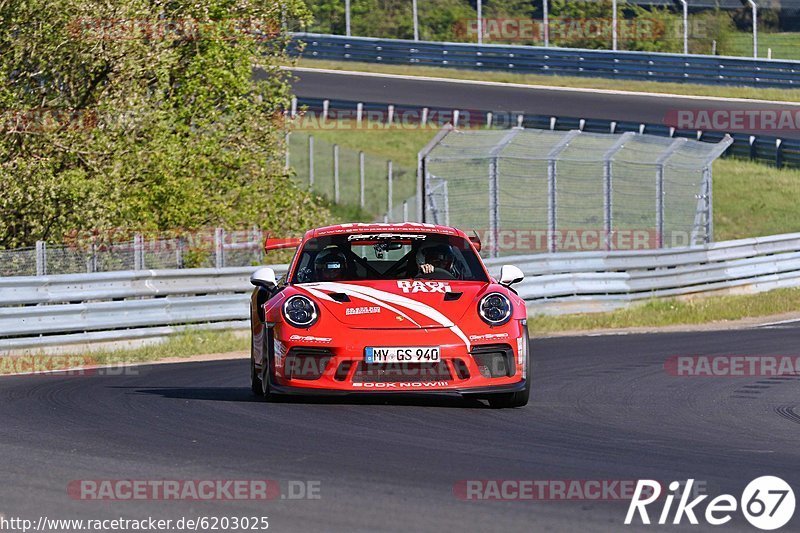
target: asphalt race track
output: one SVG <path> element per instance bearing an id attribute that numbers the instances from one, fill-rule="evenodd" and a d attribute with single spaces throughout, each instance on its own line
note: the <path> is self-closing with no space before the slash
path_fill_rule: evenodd
<path id="1" fill-rule="evenodd" d="M 266 403 L 251 398 L 246 360 L 144 366 L 127 376 L 19 376 L 0 378 L 0 455 L 3 459 L 0 514 L 25 517 L 82 518 L 266 515 L 272 531 L 651 531 L 660 527 L 622 526 L 628 504 L 617 501 L 464 501 L 453 494 L 459 480 L 501 479 L 552 480 L 702 480 L 711 497 L 727 492 L 738 498 L 747 482 L 762 475 L 779 475 L 796 489 L 800 486 L 800 377 L 760 378 L 691 378 L 670 376 L 662 366 L 670 355 L 795 355 L 800 330 L 790 327 L 719 332 L 565 338 L 534 340 L 534 396 L 528 408 L 494 411 L 480 402 L 426 397 Z M 291 481 L 319 481 L 320 499 L 253 501 L 83 501 L 67 496 L 68 482 L 82 479 L 273 479 L 285 486 Z M 756 531 L 737 513 L 734 521 L 723 526 L 664 526 L 664 530 Z M 799 514 L 781 531 L 800 530 Z M 655 520 L 660 506 L 650 513 Z"/>
<path id="2" fill-rule="evenodd" d="M 577 91 L 566 89 L 548 89 L 482 85 L 418 79 L 389 78 L 365 74 L 357 76 L 327 72 L 295 71 L 294 92 L 300 97 L 372 102 L 384 102 L 392 104 L 495 111 L 638 122 L 664 125 L 668 113 L 678 110 L 766 110 L 797 109 L 780 104 L 754 103 L 696 98 L 674 98 L 656 94 L 650 95 L 613 94 L 592 91 Z M 768 133 L 785 138 L 800 138 L 800 131 L 791 129 Z M 620 89 L 625 90 L 625 82 L 620 80 Z"/>

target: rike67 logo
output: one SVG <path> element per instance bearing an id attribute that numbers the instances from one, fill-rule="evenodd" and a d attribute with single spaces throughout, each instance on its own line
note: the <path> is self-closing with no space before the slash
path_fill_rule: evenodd
<path id="1" fill-rule="evenodd" d="M 694 479 L 687 480 L 685 490 L 679 491 L 682 484 L 675 480 L 669 484 L 669 492 L 663 500 L 663 506 L 657 520 L 657 524 L 664 525 L 668 523 L 679 525 L 684 517 L 693 525 L 698 525 L 698 514 L 708 524 L 716 526 L 725 524 L 730 521 L 739 508 L 747 521 L 756 528 L 763 530 L 775 530 L 784 526 L 791 520 L 795 509 L 795 496 L 791 487 L 783 479 L 772 476 L 762 476 L 751 481 L 744 490 L 739 501 L 732 495 L 726 494 L 719 495 L 707 502 L 704 513 L 700 512 L 701 504 L 709 495 L 701 495 L 689 500 Z M 651 524 L 651 520 L 647 507 L 659 500 L 662 495 L 662 488 L 660 482 L 652 480 L 638 480 L 624 523 L 628 525 L 632 524 L 637 513 L 642 524 Z M 680 499 L 673 513 L 672 508 L 677 493 Z"/>

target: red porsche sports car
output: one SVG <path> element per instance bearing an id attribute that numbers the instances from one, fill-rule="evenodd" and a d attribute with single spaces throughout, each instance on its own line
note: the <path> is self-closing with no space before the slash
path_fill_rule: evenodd
<path id="1" fill-rule="evenodd" d="M 324 394 L 429 392 L 450 393 L 487 399 L 492 407 L 517 407 L 527 405 L 530 392 L 530 358 L 525 305 L 510 286 L 524 278 L 519 268 L 508 265 L 502 268 L 499 281 L 491 278 L 479 256 L 480 242 L 455 228 L 419 223 L 385 224 L 351 223 L 309 230 L 298 244 L 286 276 L 277 281 L 273 268 L 260 268 L 250 277 L 255 288 L 251 300 L 251 380 L 253 393 L 268 398 L 278 394 Z"/>

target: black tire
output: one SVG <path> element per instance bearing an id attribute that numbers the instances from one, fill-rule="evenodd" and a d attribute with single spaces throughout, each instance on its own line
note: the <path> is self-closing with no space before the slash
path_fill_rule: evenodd
<path id="1" fill-rule="evenodd" d="M 525 388 L 521 391 L 510 393 L 506 393 L 496 394 L 488 397 L 489 407 L 496 408 L 510 408 L 523 407 L 529 403 L 532 376 L 531 373 L 531 361 L 532 357 L 529 336 L 526 328 L 524 338 L 524 342 L 526 342 L 528 347 L 528 355 L 526 363 L 526 379 Z"/>
<path id="2" fill-rule="evenodd" d="M 254 395 L 258 397 L 263 397 L 262 387 L 260 378 L 256 372 L 254 358 L 251 354 L 250 364 L 251 384 L 251 390 Z"/>
<path id="3" fill-rule="evenodd" d="M 265 363 L 261 372 L 259 382 L 261 394 L 265 401 L 269 401 L 274 400 L 275 395 L 271 392 L 270 388 L 269 367 L 269 359 L 267 356 L 265 359 Z"/>

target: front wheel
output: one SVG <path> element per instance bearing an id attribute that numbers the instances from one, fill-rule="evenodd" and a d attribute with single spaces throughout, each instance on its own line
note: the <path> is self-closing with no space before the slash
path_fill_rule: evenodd
<path id="1" fill-rule="evenodd" d="M 526 328 L 524 335 L 524 341 L 527 347 L 526 370 L 526 379 L 525 388 L 521 391 L 510 393 L 503 393 L 491 395 L 488 399 L 490 407 L 495 408 L 509 408 L 522 407 L 528 404 L 530 395 L 532 375 L 531 374 L 531 352 L 529 336 Z"/>

